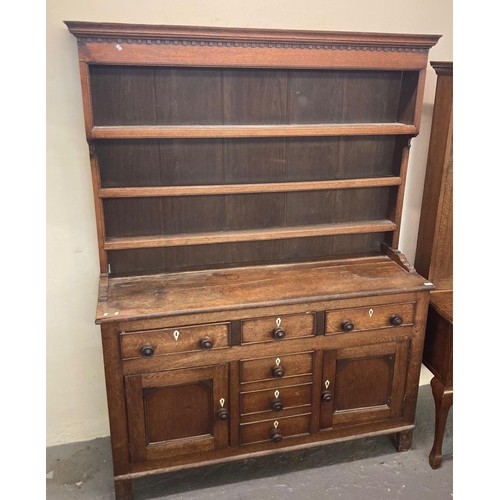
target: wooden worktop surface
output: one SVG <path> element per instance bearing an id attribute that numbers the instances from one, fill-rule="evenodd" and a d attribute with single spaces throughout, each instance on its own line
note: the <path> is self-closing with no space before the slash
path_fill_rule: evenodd
<path id="1" fill-rule="evenodd" d="M 96 322 L 159 317 L 277 305 L 294 304 L 342 298 L 360 297 L 369 295 L 433 289 L 420 275 L 409 273 L 386 256 L 371 257 L 324 262 L 264 266 L 143 276 L 110 278 L 107 301 L 99 301 L 97 309 Z"/>

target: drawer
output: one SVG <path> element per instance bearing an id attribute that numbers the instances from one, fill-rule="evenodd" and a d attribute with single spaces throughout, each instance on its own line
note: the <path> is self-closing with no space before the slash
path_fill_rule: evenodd
<path id="1" fill-rule="evenodd" d="M 241 414 L 245 414 L 272 411 L 277 414 L 281 411 L 289 408 L 307 405 L 311 405 L 312 395 L 312 384 L 303 384 L 294 386 L 278 387 L 264 390 L 241 393 L 240 398 L 240 408 Z"/>
<path id="2" fill-rule="evenodd" d="M 129 333 L 124 332 L 120 336 L 122 359 L 128 359 L 166 355 L 174 353 L 181 353 L 193 351 L 212 350 L 229 347 L 229 323 L 220 323 L 218 324 L 209 324 L 175 328 L 169 328 Z"/>
<path id="3" fill-rule="evenodd" d="M 249 359 L 240 361 L 240 382 L 244 383 L 262 380 L 284 379 L 299 375 L 312 374 L 313 366 L 313 351 L 309 352 L 288 355 Z"/>
<path id="4" fill-rule="evenodd" d="M 326 312 L 326 335 L 373 329 L 388 328 L 392 328 L 405 325 L 412 325 L 414 316 L 414 302 L 408 302 L 406 303 L 401 303 L 378 305 L 336 310 Z"/>
<path id="5" fill-rule="evenodd" d="M 271 433 L 278 434 L 283 439 L 294 436 L 310 434 L 311 413 L 306 414 L 290 417 L 272 419 L 255 423 L 245 424 L 240 425 L 240 440 L 241 444 L 247 444 L 265 441 L 271 441 L 272 437 Z M 275 437 L 277 443 L 279 438 Z"/>
<path id="6" fill-rule="evenodd" d="M 266 342 L 314 336 L 314 313 L 306 313 L 302 314 L 275 316 L 242 321 L 242 344 L 261 342 Z"/>

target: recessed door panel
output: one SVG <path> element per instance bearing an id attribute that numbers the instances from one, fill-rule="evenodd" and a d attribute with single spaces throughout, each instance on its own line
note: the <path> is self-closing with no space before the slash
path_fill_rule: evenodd
<path id="1" fill-rule="evenodd" d="M 228 447 L 228 425 L 227 414 L 221 418 L 221 409 L 228 410 L 227 364 L 215 366 L 129 376 L 125 380 L 126 387 L 131 461 L 137 463 L 155 459 L 166 458 Z"/>
<path id="2" fill-rule="evenodd" d="M 322 400 L 320 420 L 321 429 L 343 425 L 358 424 L 373 421 L 397 418 L 401 417 L 409 348 L 409 340 L 327 351 L 324 354 L 322 386 Z"/>

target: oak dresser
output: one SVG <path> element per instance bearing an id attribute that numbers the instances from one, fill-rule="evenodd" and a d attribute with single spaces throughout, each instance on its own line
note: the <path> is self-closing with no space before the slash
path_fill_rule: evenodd
<path id="1" fill-rule="evenodd" d="M 66 21 L 78 44 L 86 135 L 89 143 L 101 271 L 96 321 L 101 327 L 117 499 L 132 499 L 132 480 L 147 475 L 374 435 L 392 434 L 400 452 L 411 447 L 429 296 L 434 286 L 415 271 L 398 248 L 404 190 L 411 139 L 418 134 L 429 50 L 440 36 L 130 25 Z"/>

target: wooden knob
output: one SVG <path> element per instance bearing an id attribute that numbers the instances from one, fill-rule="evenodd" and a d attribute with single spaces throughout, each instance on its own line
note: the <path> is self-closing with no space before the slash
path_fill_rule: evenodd
<path id="1" fill-rule="evenodd" d="M 400 326 L 403 324 L 403 320 L 399 315 L 395 314 L 390 317 L 390 323 L 394 326 Z"/>
<path id="2" fill-rule="evenodd" d="M 280 340 L 284 339 L 286 334 L 284 330 L 280 327 L 278 327 L 273 330 L 273 336 L 275 339 Z"/>
<path id="3" fill-rule="evenodd" d="M 217 412 L 217 416 L 218 420 L 224 421 L 228 420 L 229 416 L 229 414 L 228 409 L 224 408 L 220 408 Z"/>
<path id="4" fill-rule="evenodd" d="M 283 438 L 281 431 L 279 428 L 276 428 L 272 430 L 270 434 L 271 440 L 276 443 L 279 443 Z"/>
<path id="5" fill-rule="evenodd" d="M 213 345 L 213 343 L 211 339 L 209 338 L 203 338 L 200 342 L 200 346 L 202 350 L 208 350 L 212 349 Z"/>
<path id="6" fill-rule="evenodd" d="M 153 356 L 155 351 L 152 345 L 148 343 L 147 343 L 143 345 L 141 349 L 141 355 L 146 358 L 148 358 Z"/>
<path id="7" fill-rule="evenodd" d="M 276 398 L 271 401 L 271 409 L 274 411 L 279 411 L 283 410 L 283 403 L 281 399 L 280 398 Z"/>
<path id="8" fill-rule="evenodd" d="M 281 378 L 284 376 L 285 372 L 283 367 L 281 366 L 276 366 L 272 368 L 272 370 L 273 376 L 276 378 Z"/>
<path id="9" fill-rule="evenodd" d="M 330 403 L 333 401 L 333 397 L 331 392 L 327 390 L 326 390 L 322 392 L 321 398 L 324 403 Z"/>
<path id="10" fill-rule="evenodd" d="M 354 328 L 354 324 L 349 320 L 344 320 L 341 325 L 344 332 L 351 332 Z"/>

